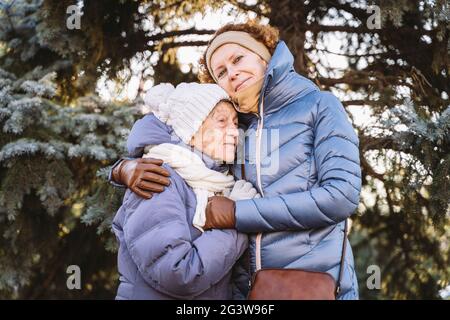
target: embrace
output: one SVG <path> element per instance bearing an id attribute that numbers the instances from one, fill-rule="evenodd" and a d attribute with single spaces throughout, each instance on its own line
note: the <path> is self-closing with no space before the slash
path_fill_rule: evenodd
<path id="1" fill-rule="evenodd" d="M 306 270 L 315 275 L 327 275 L 336 287 L 336 299 L 358 299 L 358 287 L 352 251 L 346 237 L 347 219 L 357 209 L 361 187 L 361 175 L 358 138 L 341 103 L 332 93 L 321 91 L 314 83 L 294 71 L 294 57 L 273 27 L 250 22 L 239 24 L 228 24 L 216 31 L 209 43 L 200 62 L 200 83 L 183 83 L 175 86 L 165 83 L 154 86 L 146 93 L 144 101 L 152 112 L 135 122 L 127 141 L 129 158 L 120 159 L 111 169 L 110 180 L 114 185 L 128 188 L 113 222 L 113 229 L 119 242 L 118 263 L 120 282 L 116 299 L 247 299 L 252 287 L 251 277 L 260 270 Z M 317 291 L 321 283 L 307 284 L 307 278 L 287 288 L 279 283 L 273 283 L 279 293 L 289 290 Z"/>

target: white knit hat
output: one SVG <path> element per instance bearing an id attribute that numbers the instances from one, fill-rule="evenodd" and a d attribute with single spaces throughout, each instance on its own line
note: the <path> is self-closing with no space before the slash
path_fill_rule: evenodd
<path id="1" fill-rule="evenodd" d="M 145 104 L 150 107 L 150 111 L 154 113 L 157 118 L 163 122 L 171 126 L 177 135 L 184 143 L 188 144 L 213 109 L 219 101 L 224 100 L 230 101 L 228 94 L 219 86 L 215 84 L 181 83 L 175 88 L 171 83 L 162 83 L 149 89 L 145 95 L 144 100 Z"/>

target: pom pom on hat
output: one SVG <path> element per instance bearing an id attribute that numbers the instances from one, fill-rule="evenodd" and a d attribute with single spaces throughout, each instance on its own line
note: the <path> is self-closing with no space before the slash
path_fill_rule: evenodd
<path id="1" fill-rule="evenodd" d="M 167 101 L 171 94 L 175 91 L 175 87 L 169 83 L 162 83 L 150 88 L 146 93 L 144 97 L 144 101 L 147 106 L 149 106 L 151 112 L 153 112 L 161 121 L 166 122 L 168 115 L 168 110 Z"/>

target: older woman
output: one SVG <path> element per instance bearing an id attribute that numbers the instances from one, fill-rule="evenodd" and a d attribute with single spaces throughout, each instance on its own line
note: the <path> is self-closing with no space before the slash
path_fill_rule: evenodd
<path id="1" fill-rule="evenodd" d="M 124 200 L 113 221 L 113 229 L 119 242 L 118 267 L 121 277 L 116 299 L 232 299 L 232 268 L 247 246 L 247 236 L 232 230 L 212 230 L 204 232 L 205 212 L 208 196 L 227 193 L 233 199 L 254 198 L 256 190 L 243 183 L 234 185 L 233 176 L 227 174 L 227 168 L 217 162 L 234 160 L 237 136 L 237 115 L 225 91 L 215 84 L 182 84 L 175 88 L 167 83 L 151 88 L 149 95 L 154 113 L 145 120 L 155 124 L 147 131 L 153 138 L 153 143 L 147 146 L 144 157 L 162 158 L 166 170 L 170 173 L 170 185 L 162 192 L 147 200 L 127 189 Z"/>
<path id="2" fill-rule="evenodd" d="M 247 23 L 226 25 L 217 31 L 208 45 L 202 61 L 203 69 L 201 79 L 205 82 L 215 82 L 237 101 L 241 115 L 240 122 L 246 129 L 244 164 L 234 164 L 235 175 L 241 177 L 245 173 L 246 178 L 255 185 L 263 197 L 259 199 L 232 201 L 223 197 L 211 197 L 206 214 L 206 228 L 235 228 L 239 231 L 251 234 L 250 243 L 250 254 L 251 272 L 263 268 L 295 268 L 329 273 L 338 282 L 344 234 L 344 221 L 354 212 L 358 205 L 361 185 L 361 174 L 359 162 L 359 142 L 342 105 L 335 96 L 328 92 L 322 92 L 309 80 L 296 73 L 293 67 L 293 56 L 283 41 L 279 41 L 277 31 L 269 26 Z M 346 243 L 348 249 L 344 257 L 338 299 L 358 299 L 358 288 L 351 247 Z M 123 183 L 131 175 L 139 176 L 143 171 L 132 160 L 127 163 L 127 169 L 117 173 L 118 181 Z M 147 140 L 145 136 L 131 136 L 129 148 L 132 153 L 138 150 L 138 141 Z M 147 179 L 155 183 L 158 179 Z"/>

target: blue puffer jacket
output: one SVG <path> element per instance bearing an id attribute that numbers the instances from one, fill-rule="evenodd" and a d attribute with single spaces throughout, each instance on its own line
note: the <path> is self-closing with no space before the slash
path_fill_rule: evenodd
<path id="1" fill-rule="evenodd" d="M 293 57 L 284 43 L 280 41 L 268 66 L 260 99 L 259 116 L 247 115 L 244 120 L 248 126 L 245 141 L 245 173 L 248 180 L 257 186 L 264 198 L 236 202 L 236 229 L 248 233 L 261 233 L 261 262 L 263 268 L 297 268 L 327 272 L 337 279 L 343 238 L 344 220 L 354 212 L 358 205 L 361 186 L 361 173 L 359 159 L 359 142 L 342 105 L 334 95 L 328 92 L 321 92 L 312 82 L 296 73 L 293 68 Z M 358 288 L 351 248 L 347 241 L 347 251 L 339 299 L 358 299 Z M 250 241 L 251 265 L 255 269 L 256 242 L 257 236 L 253 235 Z M 241 171 L 241 167 L 236 165 L 237 176 Z"/>
<path id="2" fill-rule="evenodd" d="M 141 198 L 128 189 L 124 197 L 123 202 L 113 221 L 113 229 L 119 242 L 118 263 L 120 282 L 116 299 L 231 299 L 233 295 L 232 280 L 232 268 L 249 244 L 247 235 L 231 230 L 213 230 L 202 233 L 192 225 L 196 204 L 196 198 L 194 192 L 176 172 L 168 166 L 164 165 L 171 175 L 171 184 L 161 194 L 156 194 L 149 200 Z M 170 135 L 171 130 L 152 115 L 147 117 L 153 124 L 147 131 L 157 144 L 174 142 Z M 207 156 L 203 156 L 206 165 L 211 169 L 221 171 L 226 168 L 218 165 Z"/>
<path id="3" fill-rule="evenodd" d="M 259 199 L 236 201 L 236 229 L 251 234 L 249 248 L 251 272 L 255 271 L 258 239 L 261 250 L 262 268 L 297 268 L 327 272 L 337 279 L 344 231 L 344 220 L 353 214 L 358 205 L 361 186 L 361 174 L 359 158 L 359 141 L 342 105 L 332 93 L 320 91 L 312 82 L 296 73 L 293 67 L 293 57 L 284 42 L 280 41 L 268 65 L 262 90 L 258 115 L 241 115 L 240 119 L 247 129 L 245 138 L 244 149 L 238 151 L 238 161 L 242 155 L 245 160 L 245 174 L 248 181 L 252 182 L 263 196 Z M 339 299 L 358 299 L 358 287 L 351 247 L 347 241 L 347 251 Z M 131 156 L 138 156 L 142 150 L 142 146 L 152 141 L 152 137 L 143 133 L 135 136 L 132 131 L 128 141 L 128 149 Z M 235 164 L 234 170 L 237 177 L 241 178 L 241 164 Z"/>

